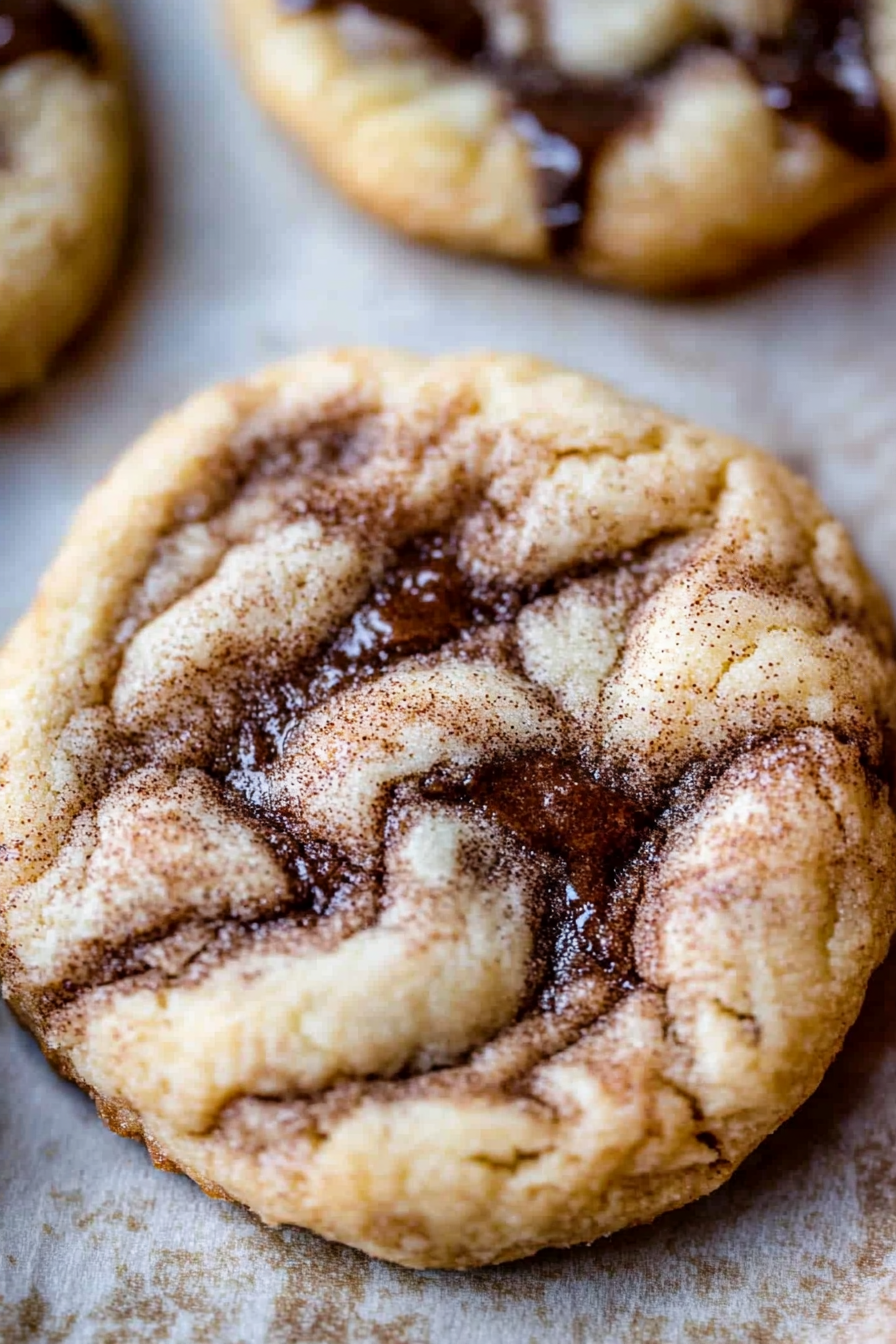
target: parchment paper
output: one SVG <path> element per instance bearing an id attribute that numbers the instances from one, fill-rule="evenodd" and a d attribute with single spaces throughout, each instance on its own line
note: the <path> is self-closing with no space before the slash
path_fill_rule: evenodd
<path id="1" fill-rule="evenodd" d="M 24 609 L 80 495 L 149 419 L 207 381 L 234 376 L 309 344 L 377 342 L 427 351 L 481 347 L 533 351 L 593 372 L 678 411 L 757 440 L 811 475 L 830 504 L 851 524 L 867 559 L 896 599 L 896 204 L 885 205 L 804 253 L 796 266 L 712 302 L 658 305 L 414 248 L 355 215 L 309 172 L 247 102 L 223 45 L 214 0 L 120 0 L 131 43 L 146 159 L 132 251 L 109 305 L 43 391 L 0 410 L 0 632 Z M 154 1171 L 143 1149 L 104 1130 L 86 1097 L 54 1076 L 33 1043 L 0 1009 L 0 1341 L 66 1343 L 377 1344 L 657 1344 L 710 1342 L 852 1344 L 896 1339 L 896 955 L 875 977 L 860 1021 L 817 1095 L 720 1192 L 697 1205 L 596 1246 L 469 1275 L 404 1272 L 300 1233 L 269 1230 L 239 1209 L 208 1200 L 187 1179 Z"/>

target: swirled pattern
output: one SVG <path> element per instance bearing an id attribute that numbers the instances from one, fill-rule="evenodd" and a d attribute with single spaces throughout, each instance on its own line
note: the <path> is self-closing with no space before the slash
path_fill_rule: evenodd
<path id="1" fill-rule="evenodd" d="M 313 357 L 199 398 L 152 430 L 93 497 L 0 663 L 0 943 L 6 994 L 58 1064 L 88 1088 L 113 1127 L 146 1139 L 155 1157 L 276 1221 L 297 1222 L 408 1264 L 475 1264 L 592 1237 L 708 1191 L 814 1087 L 852 1018 L 895 921 L 896 825 L 890 801 L 896 689 L 890 617 L 843 533 L 804 483 L 758 452 L 631 404 L 592 382 L 523 360 L 420 360 L 352 353 Z"/>

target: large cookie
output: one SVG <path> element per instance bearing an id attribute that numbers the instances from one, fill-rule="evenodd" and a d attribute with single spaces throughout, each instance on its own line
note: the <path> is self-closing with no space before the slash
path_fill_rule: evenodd
<path id="1" fill-rule="evenodd" d="M 896 0 L 480 0 L 370 0 L 355 6 L 334 0 L 226 0 L 236 47 L 256 96 L 305 145 L 322 170 L 362 206 L 416 237 L 529 262 L 565 259 L 589 277 L 652 290 L 690 288 L 721 280 L 801 238 L 807 231 L 896 180 Z"/>
<path id="2" fill-rule="evenodd" d="M 891 802 L 896 689 L 891 618 L 845 535 L 804 482 L 758 451 L 626 401 L 600 384 L 521 358 L 440 359 L 353 352 L 308 357 L 198 397 L 151 429 L 92 496 L 0 662 L 0 943 L 5 995 L 57 1066 L 88 1090 L 113 1128 L 146 1140 L 154 1157 L 275 1222 L 297 1223 L 408 1265 L 470 1266 L 598 1236 L 709 1192 L 814 1089 L 852 1021 L 896 919 L 896 823 Z"/>
<path id="3" fill-rule="evenodd" d="M 121 56 L 106 0 L 0 0 L 0 395 L 38 380 L 59 348 L 67 342 L 92 311 L 116 261 L 125 217 L 128 177 L 128 134 Z"/>

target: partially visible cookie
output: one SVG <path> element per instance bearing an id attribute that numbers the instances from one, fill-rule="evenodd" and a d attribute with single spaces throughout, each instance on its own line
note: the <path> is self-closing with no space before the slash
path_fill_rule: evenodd
<path id="1" fill-rule="evenodd" d="M 107 0 L 0 0 L 0 395 L 40 380 L 56 352 L 68 341 L 92 311 L 116 261 L 125 219 L 128 181 L 128 130 L 121 54 Z"/>
<path id="2" fill-rule="evenodd" d="M 803 237 L 809 230 L 896 181 L 893 120 L 896 109 L 896 0 L 456 0 L 363 0 L 226 0 L 236 49 L 255 95 L 309 151 L 319 167 L 361 206 L 415 237 L 535 264 L 561 260 L 590 278 L 655 291 L 695 288 L 725 279 Z"/>
<path id="3" fill-rule="evenodd" d="M 56 1064 L 92 1094 L 104 1119 L 213 1191 L 244 1202 L 270 1222 L 296 1223 L 407 1265 L 462 1266 L 508 1259 L 644 1221 L 711 1190 L 814 1089 L 843 1038 L 896 923 L 896 821 L 893 804 L 896 668 L 891 617 L 845 535 L 804 482 L 758 451 L 625 400 L 602 385 L 524 358 L 426 359 L 352 350 L 303 358 L 198 397 L 154 427 L 89 499 L 36 601 L 0 656 L 0 967 L 5 995 Z"/>

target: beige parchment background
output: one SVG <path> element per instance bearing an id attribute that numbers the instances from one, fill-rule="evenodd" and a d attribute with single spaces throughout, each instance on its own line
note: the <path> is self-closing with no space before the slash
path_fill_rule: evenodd
<path id="1" fill-rule="evenodd" d="M 149 419 L 207 381 L 239 374 L 306 345 L 368 341 L 431 351 L 477 347 L 533 351 L 607 377 L 635 393 L 760 442 L 811 475 L 829 503 L 851 523 L 865 556 L 896 599 L 896 202 L 807 250 L 792 270 L 771 275 L 733 295 L 697 304 L 658 305 L 414 249 L 353 214 L 310 174 L 244 98 L 221 42 L 215 0 L 120 0 L 132 47 L 146 158 L 134 247 L 113 300 L 44 391 L 0 410 L 0 634 L 23 609 L 80 495 Z M 52 1075 L 36 1047 L 0 1008 L 0 1341 L 4 1344 L 447 1344 L 875 1344 L 896 1337 L 896 955 L 873 982 L 862 1018 L 818 1094 L 720 1192 L 698 1205 L 593 1247 L 467 1275 L 404 1272 L 300 1233 L 266 1230 L 241 1210 L 208 1200 L 184 1178 L 155 1172 L 142 1149 L 105 1131 L 85 1097 Z"/>

